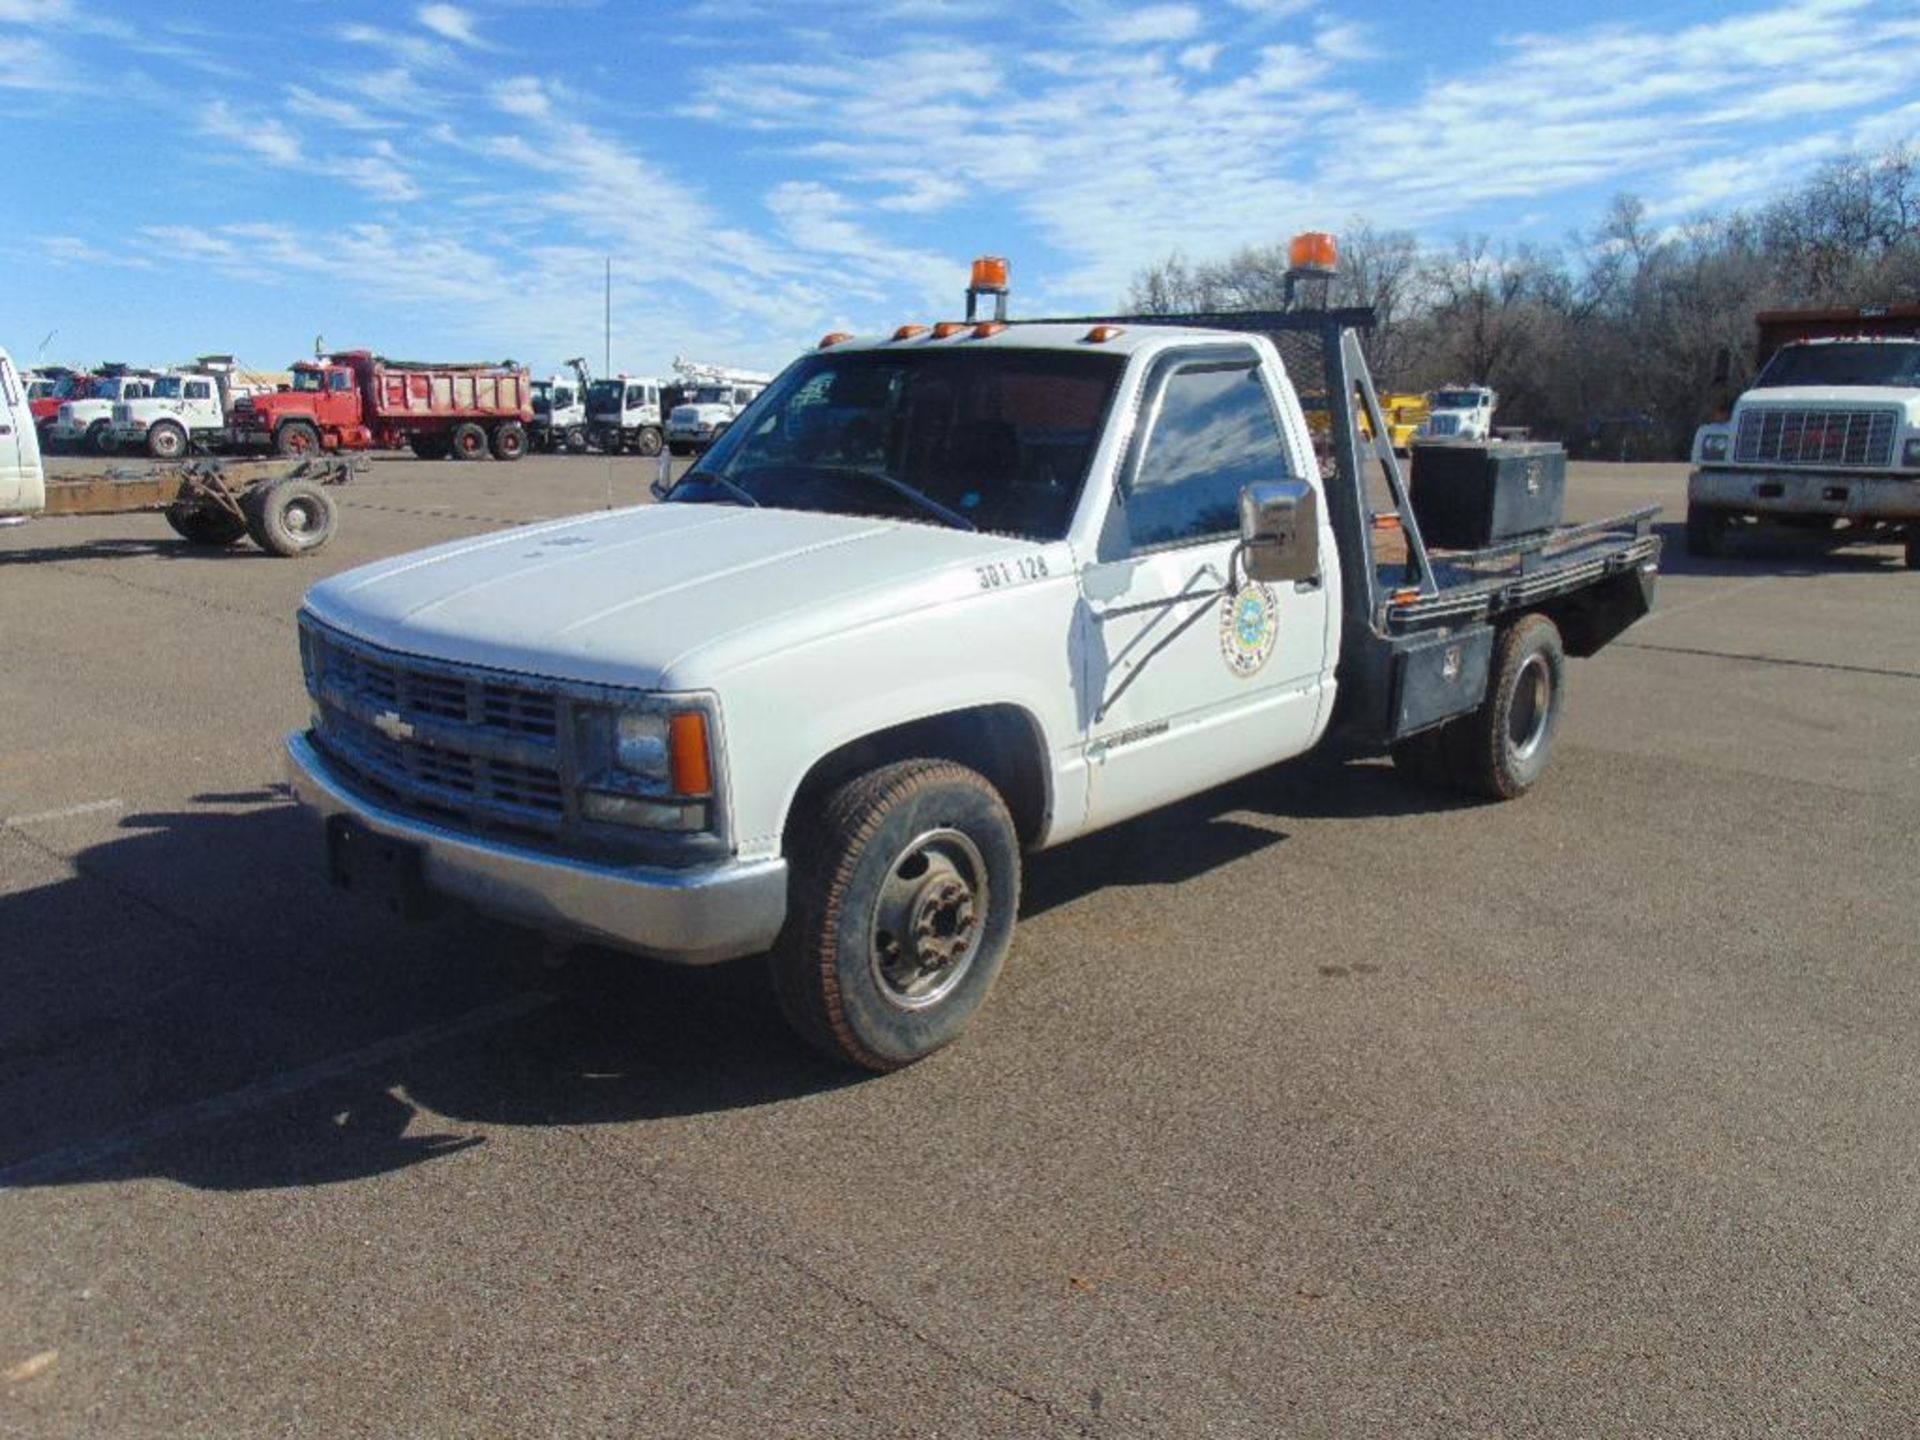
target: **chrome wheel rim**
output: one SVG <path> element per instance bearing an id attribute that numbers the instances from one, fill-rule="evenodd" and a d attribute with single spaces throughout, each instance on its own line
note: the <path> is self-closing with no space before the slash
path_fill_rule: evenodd
<path id="1" fill-rule="evenodd" d="M 1545 656 L 1535 652 L 1524 661 L 1516 678 L 1513 697 L 1508 716 L 1508 739 L 1517 758 L 1527 760 L 1537 752 L 1544 741 L 1552 709 L 1552 675 Z"/>
<path id="2" fill-rule="evenodd" d="M 990 897 L 985 860 L 975 842 L 958 830 L 943 828 L 921 833 L 892 859 L 874 907 L 868 946 L 871 976 L 882 997 L 898 1008 L 917 1011 L 940 1003 L 962 983 L 978 954 L 987 921 Z"/>

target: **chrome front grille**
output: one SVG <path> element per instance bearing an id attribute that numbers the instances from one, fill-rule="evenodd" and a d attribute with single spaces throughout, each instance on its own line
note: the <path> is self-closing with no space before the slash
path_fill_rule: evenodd
<path id="1" fill-rule="evenodd" d="M 466 830 L 519 832 L 557 839 L 571 820 L 562 730 L 563 698 L 557 690 L 507 679 L 490 672 L 397 654 L 358 642 L 303 620 L 302 643 L 310 690 L 317 703 L 316 739 L 326 753 L 378 801 Z"/>
<path id="2" fill-rule="evenodd" d="M 1754 407 L 1741 411 L 1735 437 L 1733 460 L 1744 463 L 1833 468 L 1890 468 L 1898 417 L 1890 410 L 1820 408 Z"/>

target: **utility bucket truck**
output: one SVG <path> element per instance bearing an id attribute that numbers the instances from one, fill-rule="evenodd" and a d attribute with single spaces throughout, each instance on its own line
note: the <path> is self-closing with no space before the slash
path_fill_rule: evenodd
<path id="1" fill-rule="evenodd" d="M 984 1002 L 1013 940 L 1024 856 L 1315 749 L 1391 754 L 1415 781 L 1510 800 L 1540 782 L 1556 744 L 1571 658 L 1592 654 L 1649 611 L 1660 550 L 1651 509 L 1448 554 L 1425 545 L 1358 342 L 1370 310 L 1007 322 L 1005 260 L 977 263 L 965 318 L 860 339 L 834 333 L 789 367 L 654 504 L 455 543 L 345 573 L 310 589 L 298 621 L 313 723 L 285 740 L 292 789 L 317 821 L 332 879 L 413 915 L 448 897 L 520 923 L 690 964 L 768 951 L 772 989 L 800 1035 L 850 1064 L 886 1071 L 955 1040 Z M 1333 272 L 1331 236 L 1296 244 L 1295 267 L 1308 281 Z M 1315 445 L 1299 391 L 1336 397 L 1325 445 Z"/>
<path id="2" fill-rule="evenodd" d="M 676 358 L 672 364 L 682 389 L 682 401 L 674 407 L 667 421 L 666 440 L 675 456 L 700 452 L 723 435 L 748 404 L 763 390 L 772 378 L 762 373 L 706 364 Z"/>
<path id="3" fill-rule="evenodd" d="M 1760 370 L 1752 386 L 1734 402 L 1730 419 L 1700 427 L 1694 439 L 1686 524 L 1687 547 L 1694 555 L 1719 556 L 1740 529 L 1762 520 L 1847 540 L 1903 539 L 1906 566 L 1920 569 L 1920 305 L 1837 310 L 1766 312 L 1758 316 Z"/>

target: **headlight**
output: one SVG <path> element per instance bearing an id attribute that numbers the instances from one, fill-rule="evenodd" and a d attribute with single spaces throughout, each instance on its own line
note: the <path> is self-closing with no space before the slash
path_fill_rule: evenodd
<path id="1" fill-rule="evenodd" d="M 661 712 L 629 709 L 619 713 L 616 720 L 614 742 L 614 761 L 619 768 L 648 779 L 663 782 L 669 779 L 669 717 Z"/>
<path id="2" fill-rule="evenodd" d="M 711 713 L 696 700 L 663 698 L 659 702 L 618 708 L 587 707 L 579 712 L 579 752 L 584 760 L 578 781 L 582 816 L 591 821 L 667 831 L 696 832 L 710 830 L 714 819 L 716 757 Z"/>
<path id="3" fill-rule="evenodd" d="M 1902 465 L 1906 468 L 1920 468 L 1920 435 L 1910 437 L 1906 440 L 1903 448 Z"/>
<path id="4" fill-rule="evenodd" d="M 1728 452 L 1730 436 L 1723 432 L 1707 434 L 1701 441 L 1701 459 L 1707 461 L 1725 460 Z"/>

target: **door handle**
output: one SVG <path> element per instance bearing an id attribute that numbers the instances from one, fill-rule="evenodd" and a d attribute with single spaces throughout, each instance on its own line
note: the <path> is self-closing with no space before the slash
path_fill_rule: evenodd
<path id="1" fill-rule="evenodd" d="M 1321 589 L 1323 581 L 1321 576 L 1316 575 L 1294 582 L 1294 593 L 1309 593 Z"/>
<path id="2" fill-rule="evenodd" d="M 13 433 L 11 425 L 5 424 L 0 424 L 0 436 L 10 435 Z"/>

